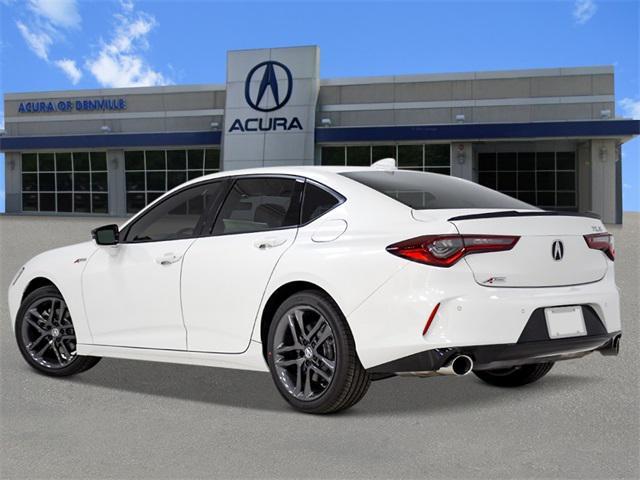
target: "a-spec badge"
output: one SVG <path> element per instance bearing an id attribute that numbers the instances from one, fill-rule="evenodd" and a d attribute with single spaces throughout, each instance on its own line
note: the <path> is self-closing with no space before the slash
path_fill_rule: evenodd
<path id="1" fill-rule="evenodd" d="M 498 277 L 491 277 L 480 283 L 490 285 L 501 283 L 505 283 L 506 281 L 506 277 L 500 276 Z"/>

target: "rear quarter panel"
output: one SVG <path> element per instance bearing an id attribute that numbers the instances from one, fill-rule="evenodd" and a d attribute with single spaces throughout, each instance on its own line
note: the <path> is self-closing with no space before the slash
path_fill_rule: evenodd
<path id="1" fill-rule="evenodd" d="M 361 333 L 369 327 L 361 322 L 357 325 L 351 323 L 350 316 L 359 306 L 397 272 L 406 266 L 408 262 L 387 252 L 385 248 L 391 244 L 417 236 L 433 233 L 455 233 L 455 227 L 444 219 L 427 223 L 414 221 L 410 208 L 375 191 L 345 178 L 346 185 L 327 185 L 347 197 L 344 203 L 299 230 L 294 244 L 283 256 L 275 268 L 265 293 L 261 309 L 272 294 L 281 286 L 294 281 L 306 281 L 321 287 L 333 298 L 349 322 L 357 347 L 361 341 Z M 314 239 L 314 234 L 323 230 L 323 226 L 341 219 L 347 223 L 347 229 L 336 240 L 320 242 Z M 392 322 L 387 318 L 369 318 L 369 322 Z M 253 340 L 260 341 L 260 329 L 254 328 Z"/>

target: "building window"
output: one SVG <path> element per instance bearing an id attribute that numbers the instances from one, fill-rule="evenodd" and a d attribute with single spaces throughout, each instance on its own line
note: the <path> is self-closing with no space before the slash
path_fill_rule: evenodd
<path id="1" fill-rule="evenodd" d="M 395 158 L 399 169 L 434 172 L 450 175 L 450 144 L 402 144 L 400 145 L 358 145 L 336 146 L 323 146 L 321 152 L 321 165 L 338 166 L 368 166 L 372 163 L 384 158 Z"/>
<path id="2" fill-rule="evenodd" d="M 51 152 L 22 154 L 22 210 L 38 212 L 89 213 L 108 213 L 108 182 L 106 152 Z"/>
<path id="3" fill-rule="evenodd" d="M 125 152 L 126 198 L 128 213 L 136 213 L 164 193 L 185 182 L 203 175 L 218 172 L 220 168 L 220 150 L 216 148 L 194 148 L 185 150 L 138 150 Z"/>
<path id="4" fill-rule="evenodd" d="M 479 183 L 483 185 L 514 197 L 525 202 L 544 208 L 573 210 L 577 208 L 576 190 L 576 161 L 574 152 L 503 152 L 499 153 L 478 153 Z"/>

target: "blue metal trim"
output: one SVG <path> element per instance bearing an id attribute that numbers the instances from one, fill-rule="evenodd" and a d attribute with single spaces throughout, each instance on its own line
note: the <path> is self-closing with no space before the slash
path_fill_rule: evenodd
<path id="1" fill-rule="evenodd" d="M 219 145 L 221 141 L 221 131 L 201 131 L 196 132 L 148 133 L 132 133 L 128 134 L 112 133 L 84 135 L 52 136 L 22 137 L 0 137 L 0 151 L 19 150 L 85 148 L 111 148 L 177 146 L 200 145 Z"/>
<path id="2" fill-rule="evenodd" d="M 463 124 L 439 125 L 402 126 L 370 127 L 340 127 L 318 128 L 314 131 L 316 143 L 335 142 L 391 141 L 436 140 L 506 139 L 517 138 L 574 137 L 617 136 L 630 136 L 640 134 L 640 120 L 598 120 L 596 121 L 573 121 L 551 122 L 519 123 Z"/>

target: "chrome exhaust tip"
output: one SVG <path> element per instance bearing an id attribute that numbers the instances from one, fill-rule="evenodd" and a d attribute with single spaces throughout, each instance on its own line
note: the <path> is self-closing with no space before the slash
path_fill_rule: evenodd
<path id="1" fill-rule="evenodd" d="M 447 375 L 464 376 L 468 374 L 472 371 L 474 364 L 472 358 L 466 355 L 459 355 L 455 357 L 443 367 L 436 372 L 441 375 Z"/>
<path id="2" fill-rule="evenodd" d="M 432 371 L 420 371 L 398 372 L 395 374 L 399 376 L 425 378 L 439 376 L 463 376 L 469 374 L 472 370 L 474 364 L 472 358 L 466 355 L 457 355 L 440 369 Z"/>
<path id="3" fill-rule="evenodd" d="M 601 354 L 605 356 L 616 356 L 619 354 L 621 341 L 621 333 L 613 338 L 606 344 L 598 349 Z"/>

